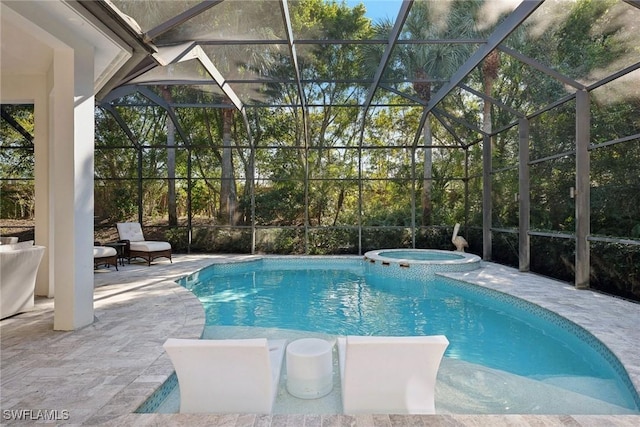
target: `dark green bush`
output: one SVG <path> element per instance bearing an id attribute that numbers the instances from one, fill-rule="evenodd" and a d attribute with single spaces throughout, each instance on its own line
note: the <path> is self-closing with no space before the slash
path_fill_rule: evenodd
<path id="1" fill-rule="evenodd" d="M 590 247 L 591 251 L 590 256 L 591 265 L 590 284 L 592 288 L 608 293 L 618 295 L 636 300 L 640 300 L 640 246 L 634 245 L 605 243 L 603 242 L 590 242 Z"/>

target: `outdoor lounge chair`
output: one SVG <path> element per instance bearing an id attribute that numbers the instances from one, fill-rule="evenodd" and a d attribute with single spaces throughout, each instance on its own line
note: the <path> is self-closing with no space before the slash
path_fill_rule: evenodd
<path id="1" fill-rule="evenodd" d="M 162 241 L 151 241 L 145 240 L 140 223 L 136 222 L 116 223 L 119 236 L 121 242 L 127 243 L 125 250 L 125 254 L 130 264 L 131 258 L 137 257 L 145 259 L 149 266 L 154 259 L 166 256 L 172 263 L 171 254 L 171 243 Z"/>
<path id="2" fill-rule="evenodd" d="M 372 413 L 425 414 L 435 413 L 435 387 L 437 374 L 442 357 L 449 343 L 444 335 L 432 336 L 392 337 L 360 336 L 350 336 L 337 338 L 342 391 L 343 410 L 345 414 Z"/>
<path id="3" fill-rule="evenodd" d="M 220 340 L 174 339 L 170 338 L 163 344 L 175 368 L 180 388 L 180 413 L 270 413 L 277 393 L 280 373 L 286 340 L 248 339 L 234 339 Z"/>
<path id="4" fill-rule="evenodd" d="M 98 242 L 94 242 L 93 254 L 94 258 L 94 269 L 101 265 L 113 265 L 118 271 L 118 255 L 116 249 L 112 247 L 107 246 L 103 246 Z"/>

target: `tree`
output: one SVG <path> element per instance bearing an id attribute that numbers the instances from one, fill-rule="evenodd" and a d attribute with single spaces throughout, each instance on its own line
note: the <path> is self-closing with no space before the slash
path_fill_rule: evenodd
<path id="1" fill-rule="evenodd" d="M 438 44 L 398 44 L 394 50 L 394 56 L 390 62 L 392 69 L 391 73 L 397 76 L 403 76 L 411 80 L 414 93 L 426 104 L 430 101 L 432 80 L 450 77 L 467 58 L 471 51 L 469 45 L 462 43 Z M 475 1 L 454 0 L 435 2 L 417 2 L 413 4 L 403 29 L 402 38 L 415 40 L 446 39 L 461 39 L 472 38 L 476 34 L 475 23 L 476 15 L 481 4 Z M 423 129 L 424 148 L 422 202 L 422 224 L 426 226 L 432 223 L 432 204 L 433 138 L 430 119 L 428 116 Z M 376 32 L 379 38 L 388 37 L 392 22 L 383 21 L 376 25 Z"/>
<path id="2" fill-rule="evenodd" d="M 364 88 L 340 81 L 358 78 L 362 57 L 360 45 L 327 43 L 329 44 L 316 46 L 311 54 L 301 56 L 300 65 L 303 80 L 318 80 L 317 84 L 307 85 L 307 103 L 322 106 L 309 108 L 308 121 L 308 141 L 304 141 L 303 126 L 298 126 L 297 142 L 299 146 L 308 146 L 302 157 L 308 167 L 309 185 L 308 216 L 312 225 L 326 225 L 337 224 L 352 197 L 354 188 L 348 181 L 336 178 L 353 178 L 356 174 L 356 148 L 358 140 L 358 109 L 353 107 L 336 107 L 336 105 L 356 105 L 364 96 Z M 364 17 L 365 9 L 360 5 L 352 9 L 343 4 L 313 0 L 292 5 L 292 24 L 296 33 L 307 34 L 320 33 L 329 40 L 352 39 L 365 39 L 371 36 L 371 22 Z"/>
<path id="3" fill-rule="evenodd" d="M 33 105 L 2 105 L 2 118 L 0 122 L 0 218 L 33 218 L 35 206 L 35 190 L 32 179 L 34 172 L 34 151 L 33 138 L 34 126 Z"/>
<path id="4" fill-rule="evenodd" d="M 234 171 L 234 167 L 232 159 L 231 130 L 233 122 L 234 109 L 226 108 L 222 110 L 223 123 L 222 154 L 222 160 L 221 164 L 222 170 L 220 192 L 220 212 L 222 221 L 231 225 L 235 225 L 236 219 L 237 198 Z"/>
<path id="5" fill-rule="evenodd" d="M 167 158 L 168 210 L 168 222 L 170 226 L 177 226 L 178 222 L 176 196 L 176 184 L 175 180 L 176 176 L 175 151 L 175 126 L 167 110 L 166 122 L 167 142 Z M 173 100 L 170 86 L 163 86 L 161 89 L 164 100 L 167 102 L 167 108 L 172 108 Z"/>
<path id="6" fill-rule="evenodd" d="M 494 83 L 497 79 L 500 66 L 500 55 L 498 51 L 494 49 L 485 58 L 482 64 L 483 86 L 485 95 L 489 97 L 492 96 Z M 492 127 L 491 104 L 487 99 L 483 103 L 483 131 L 488 134 L 492 133 Z"/>

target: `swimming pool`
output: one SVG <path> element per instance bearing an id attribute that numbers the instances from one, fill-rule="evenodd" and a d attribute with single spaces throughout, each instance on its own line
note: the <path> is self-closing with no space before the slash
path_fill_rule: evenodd
<path id="1" fill-rule="evenodd" d="M 391 280 L 366 274 L 363 261 L 354 259 L 275 258 L 212 266 L 181 280 L 181 284 L 198 296 L 205 308 L 209 327 L 240 327 L 264 330 L 291 330 L 332 335 L 420 335 L 445 334 L 450 342 L 441 371 L 449 365 L 469 369 L 467 384 L 477 373 L 515 377 L 537 388 L 537 383 L 548 385 L 619 408 L 621 413 L 637 412 L 637 395 L 619 362 L 607 349 L 584 330 L 552 313 L 518 299 L 479 287 L 448 279 L 428 281 L 412 279 Z M 537 406 L 536 413 L 553 413 Z M 607 406 L 607 413 L 619 413 Z"/>

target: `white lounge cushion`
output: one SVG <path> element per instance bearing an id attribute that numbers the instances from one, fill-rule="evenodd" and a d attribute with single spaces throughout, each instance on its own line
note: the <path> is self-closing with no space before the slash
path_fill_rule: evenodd
<path id="1" fill-rule="evenodd" d="M 171 249 L 171 244 L 167 242 L 157 241 L 130 241 L 130 249 L 132 250 L 146 252 L 153 252 L 167 250 Z"/>
<path id="2" fill-rule="evenodd" d="M 127 222 L 123 223 L 117 223 L 116 226 L 121 240 L 128 240 L 132 242 L 143 241 L 145 240 L 140 223 L 136 222 Z"/>
<path id="3" fill-rule="evenodd" d="M 163 344 L 175 368 L 180 388 L 180 413 L 270 413 L 277 393 L 280 373 L 286 340 L 244 339 L 210 340 L 169 339 Z"/>
<path id="4" fill-rule="evenodd" d="M 115 248 L 107 246 L 94 246 L 93 250 L 93 254 L 94 258 L 98 258 L 114 256 L 118 253 L 117 252 Z"/>
<path id="5" fill-rule="evenodd" d="M 392 337 L 360 336 L 350 336 L 338 338 L 338 346 L 342 388 L 343 411 L 348 414 L 367 413 L 385 413 L 424 414 L 435 413 L 435 387 L 437 374 L 441 360 L 449 343 L 444 335 L 432 336 Z"/>

